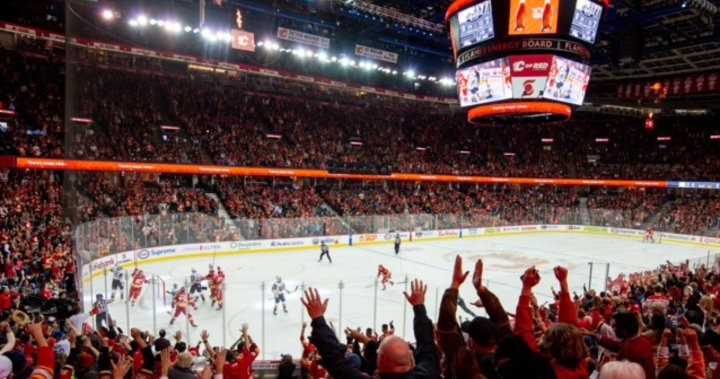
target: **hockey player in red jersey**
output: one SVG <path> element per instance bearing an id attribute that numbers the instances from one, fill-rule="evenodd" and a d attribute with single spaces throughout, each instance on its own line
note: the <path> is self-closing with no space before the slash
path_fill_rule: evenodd
<path id="1" fill-rule="evenodd" d="M 211 297 L 212 301 L 211 306 L 215 306 L 217 301 L 218 306 L 218 310 L 221 310 L 223 305 L 223 295 L 222 286 L 224 282 L 225 275 L 220 266 L 218 266 L 216 274 L 212 278 L 208 278 L 211 292 Z"/>
<path id="2" fill-rule="evenodd" d="M 175 310 L 170 322 L 171 325 L 174 324 L 176 318 L 181 314 L 185 314 L 188 320 L 193 327 L 197 326 L 195 323 L 191 314 L 186 307 L 191 306 L 197 311 L 198 308 L 192 297 L 187 294 L 184 287 L 181 287 L 178 292 L 174 296 L 172 304 Z"/>
<path id="3" fill-rule="evenodd" d="M 128 299 L 131 303 L 132 306 L 134 306 L 141 292 L 143 284 L 149 282 L 142 270 L 136 268 L 131 275 L 132 279 L 132 284 L 131 282 L 130 289 Z"/>
<path id="4" fill-rule="evenodd" d="M 644 241 L 649 241 L 653 243 L 655 242 L 654 237 L 654 233 L 652 228 L 650 227 L 649 226 L 646 230 L 644 238 Z"/>
<path id="5" fill-rule="evenodd" d="M 381 277 L 382 275 L 381 283 L 383 286 L 382 290 L 385 290 L 388 283 L 392 285 L 394 284 L 392 280 L 391 279 L 392 273 L 386 268 L 382 265 L 378 265 L 378 274 L 376 278 L 376 279 Z"/>

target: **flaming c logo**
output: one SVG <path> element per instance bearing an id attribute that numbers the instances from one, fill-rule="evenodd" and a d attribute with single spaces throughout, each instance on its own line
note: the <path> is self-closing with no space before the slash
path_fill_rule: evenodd
<path id="1" fill-rule="evenodd" d="M 530 79 L 523 82 L 523 86 L 524 90 L 522 94 L 523 98 L 524 97 L 530 96 L 534 94 L 534 87 L 535 79 Z"/>

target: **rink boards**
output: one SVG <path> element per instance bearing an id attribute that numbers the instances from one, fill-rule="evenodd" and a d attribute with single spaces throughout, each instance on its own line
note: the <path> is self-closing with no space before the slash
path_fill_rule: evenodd
<path id="1" fill-rule="evenodd" d="M 211 243 L 174 245 L 127 251 L 102 257 L 82 266 L 83 282 L 88 282 L 90 278 L 104 273 L 117 263 L 125 267 L 170 260 L 243 254 L 304 249 L 319 249 L 320 243 L 324 242 L 330 247 L 356 246 L 393 243 L 396 232 L 385 233 L 278 239 L 249 240 Z M 549 225 L 528 225 L 484 227 L 456 229 L 426 230 L 399 233 L 404 244 L 419 241 L 490 237 L 504 235 L 514 235 L 534 233 L 575 233 L 610 236 L 623 238 L 642 239 L 646 231 L 642 230 L 596 226 L 568 225 Z M 655 238 L 665 243 L 685 244 L 713 248 L 720 248 L 720 238 L 660 232 L 655 232 Z"/>

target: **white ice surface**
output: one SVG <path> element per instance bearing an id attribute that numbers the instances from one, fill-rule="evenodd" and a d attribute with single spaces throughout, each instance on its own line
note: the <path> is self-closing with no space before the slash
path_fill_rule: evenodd
<path id="1" fill-rule="evenodd" d="M 422 279 L 428 286 L 426 305 L 431 318 L 436 321 L 439 301 L 445 288 L 450 284 L 453 259 L 458 254 L 464 258 L 464 270 L 472 270 L 476 259 L 483 258 L 485 284 L 500 298 L 507 311 L 514 312 L 520 289 L 520 276 L 525 268 L 535 264 L 543 277 L 535 292 L 539 302 L 550 301 L 550 286 L 558 286 L 551 269 L 558 264 L 568 267 L 571 290 L 580 291 L 590 277 L 589 262 L 593 262 L 593 287 L 602 290 L 606 263 L 610 263 L 610 275 L 652 269 L 668 260 L 675 262 L 706 257 L 708 248 L 668 243 L 651 244 L 628 238 L 565 233 L 561 234 L 532 234 L 404 243 L 398 256 L 394 256 L 392 244 L 369 245 L 357 247 L 330 247 L 333 263 L 318 263 L 319 249 L 253 253 L 229 256 L 218 256 L 215 263 L 223 268 L 226 274 L 225 323 L 221 312 L 210 308 L 209 301 L 193 313 L 199 328 L 189 327 L 191 342 L 196 343 L 201 329 L 208 329 L 212 344 L 222 345 L 224 332 L 227 346 L 238 337 L 241 324 L 245 322 L 250 325 L 250 334 L 259 345 L 265 359 L 277 358 L 282 352 L 298 356 L 300 352 L 299 334 L 302 321 L 308 321 L 300 301 L 301 289 L 287 296 L 288 314 L 283 313 L 281 307 L 276 317 L 271 313 L 274 303 L 269 289 L 276 275 L 281 275 L 290 290 L 302 285 L 317 287 L 323 297 L 329 297 L 330 301 L 326 317 L 336 328 L 373 326 L 375 295 L 374 281 L 379 263 L 390 269 L 396 282 L 403 282 L 405 277 Z M 377 327 L 394 319 L 397 334 L 412 339 L 412 309 L 407 307 L 403 294 L 406 284 L 396 283 L 385 291 L 377 290 Z M 213 258 L 207 257 L 142 264 L 144 271 L 163 277 L 169 289 L 173 283 L 183 283 L 193 267 L 205 273 Z M 153 304 L 151 291 L 144 289 L 137 305 L 129 309 L 131 326 L 153 331 Z M 188 328 L 184 316 L 180 316 L 173 327 L 169 325 L 168 307 L 164 307 L 158 299 L 156 303 L 156 329 L 165 328 L 169 335 L 179 328 L 184 334 Z M 110 312 L 122 329 L 127 326 L 126 303 L 117 301 L 110 305 Z M 476 299 L 469 277 L 461 290 L 461 296 L 470 302 Z M 93 279 L 94 293 L 104 292 L 105 285 L 103 275 Z M 88 282 L 84 284 L 86 305 L 93 297 Z M 341 302 L 339 283 L 342 279 L 344 285 Z M 263 295 L 260 286 L 264 280 L 266 288 Z M 484 315 L 484 311 L 475 309 L 476 313 Z M 458 315 L 468 316 L 459 310 Z"/>

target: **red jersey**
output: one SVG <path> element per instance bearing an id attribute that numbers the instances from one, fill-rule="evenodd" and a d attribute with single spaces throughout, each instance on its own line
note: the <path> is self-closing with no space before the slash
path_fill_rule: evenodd
<path id="1" fill-rule="evenodd" d="M 193 298 L 186 295 L 188 294 L 184 291 L 180 291 L 174 296 L 173 300 L 173 304 L 174 304 L 176 308 L 185 308 L 189 303 L 189 305 L 194 307 L 195 305 Z"/>
<path id="2" fill-rule="evenodd" d="M 134 288 L 142 287 L 142 284 L 147 282 L 147 279 L 144 274 L 140 273 L 142 274 L 135 274 L 133 277 L 132 284 L 131 282 L 131 287 L 136 287 Z"/>
<path id="3" fill-rule="evenodd" d="M 303 346 L 303 350 L 301 360 L 301 366 L 309 370 L 311 363 L 309 360 L 310 356 L 314 353 L 315 349 L 316 349 L 314 345 L 308 342 L 303 335 L 300 339 Z"/>
<path id="4" fill-rule="evenodd" d="M 222 285 L 224 281 L 225 277 L 225 273 L 221 271 L 217 271 L 219 272 L 211 278 L 210 281 L 211 287 L 218 287 Z"/>
<path id="5" fill-rule="evenodd" d="M 383 276 L 386 276 L 391 273 L 389 271 L 387 268 L 381 266 L 381 267 L 378 268 L 378 273 Z"/>

